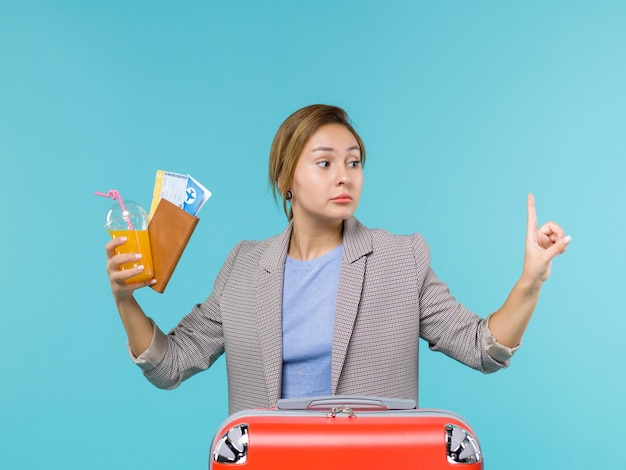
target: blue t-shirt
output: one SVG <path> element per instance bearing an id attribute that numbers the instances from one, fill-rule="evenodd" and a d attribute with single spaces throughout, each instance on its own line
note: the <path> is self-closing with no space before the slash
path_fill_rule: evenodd
<path id="1" fill-rule="evenodd" d="M 330 252 L 316 259 L 304 261 L 286 257 L 284 276 L 282 314 L 283 352 L 282 381 L 282 398 L 308 397 L 331 394 L 331 360 L 335 310 L 342 255 L 342 244 Z"/>

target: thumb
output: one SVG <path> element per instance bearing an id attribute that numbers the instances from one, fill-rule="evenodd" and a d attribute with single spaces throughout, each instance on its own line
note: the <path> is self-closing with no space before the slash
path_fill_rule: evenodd
<path id="1" fill-rule="evenodd" d="M 556 242 L 549 248 L 546 251 L 550 259 L 552 259 L 566 251 L 567 246 L 568 246 L 572 239 L 570 235 L 564 237 Z"/>

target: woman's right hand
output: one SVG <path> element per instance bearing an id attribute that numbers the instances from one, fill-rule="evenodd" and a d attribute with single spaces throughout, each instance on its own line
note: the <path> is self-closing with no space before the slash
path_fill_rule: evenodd
<path id="1" fill-rule="evenodd" d="M 139 274 L 144 270 L 143 265 L 140 264 L 136 267 L 130 269 L 120 270 L 120 266 L 126 263 L 135 262 L 141 258 L 141 254 L 131 253 L 116 254 L 116 248 L 126 242 L 126 237 L 118 237 L 110 240 L 105 246 L 107 257 L 107 261 L 106 270 L 109 277 L 110 284 L 113 295 L 116 301 L 122 301 L 132 297 L 135 290 L 154 284 L 157 280 L 153 279 L 132 283 L 126 283 L 125 281 L 130 278 Z"/>

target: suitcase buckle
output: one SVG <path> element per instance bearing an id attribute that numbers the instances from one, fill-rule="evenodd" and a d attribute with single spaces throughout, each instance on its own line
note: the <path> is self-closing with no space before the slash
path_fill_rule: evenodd
<path id="1" fill-rule="evenodd" d="M 455 464 L 470 464 L 482 461 L 482 454 L 477 440 L 469 431 L 459 426 L 452 424 L 446 425 L 447 457 L 449 462 Z"/>
<path id="2" fill-rule="evenodd" d="M 214 447 L 213 458 L 214 462 L 229 464 L 243 464 L 246 462 L 248 453 L 249 430 L 247 424 L 241 424 L 233 427 L 220 438 Z"/>
<path id="3" fill-rule="evenodd" d="M 335 418 L 338 413 L 344 413 L 349 417 L 355 417 L 355 413 L 354 412 L 351 408 L 343 406 L 339 406 L 337 407 L 332 407 L 329 412 L 328 411 L 327 417 L 331 418 Z"/>

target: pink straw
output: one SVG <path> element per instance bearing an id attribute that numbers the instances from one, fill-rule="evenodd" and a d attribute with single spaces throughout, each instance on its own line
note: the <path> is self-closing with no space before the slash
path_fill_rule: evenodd
<path id="1" fill-rule="evenodd" d="M 134 230 L 126 209 L 120 194 L 118 190 L 109 190 L 108 193 L 103 193 L 95 191 L 94 193 L 97 195 L 113 199 L 118 201 L 120 205 L 127 222 L 129 230 Z"/>

